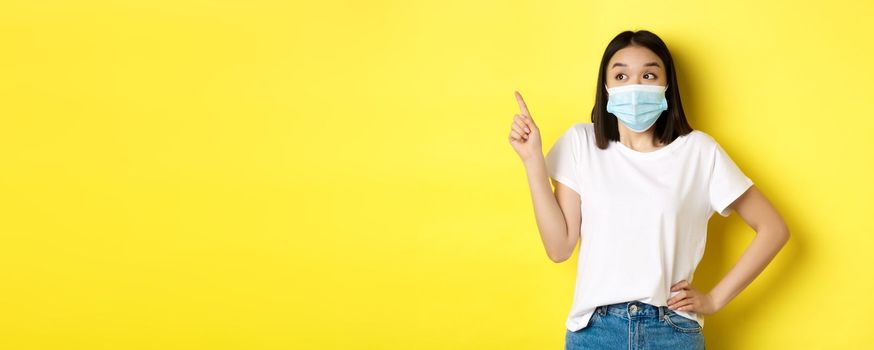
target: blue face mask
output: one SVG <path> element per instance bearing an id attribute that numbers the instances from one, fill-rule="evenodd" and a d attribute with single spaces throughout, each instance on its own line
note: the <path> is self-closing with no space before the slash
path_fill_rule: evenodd
<path id="1" fill-rule="evenodd" d="M 665 97 L 667 86 L 636 84 L 630 84 L 611 88 L 607 88 L 608 94 L 607 112 L 612 113 L 631 130 L 639 133 L 647 130 L 654 125 L 659 116 L 668 108 L 667 101 Z"/>

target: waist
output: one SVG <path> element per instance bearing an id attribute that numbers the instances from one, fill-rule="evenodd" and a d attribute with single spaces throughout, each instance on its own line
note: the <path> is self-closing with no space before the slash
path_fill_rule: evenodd
<path id="1" fill-rule="evenodd" d="M 627 301 L 629 302 L 624 302 L 598 306 L 595 311 L 600 313 L 602 315 L 606 315 L 607 313 L 626 318 L 647 318 L 649 317 L 662 319 L 664 315 L 669 313 L 669 310 L 667 306 L 658 306 L 638 301 Z"/>

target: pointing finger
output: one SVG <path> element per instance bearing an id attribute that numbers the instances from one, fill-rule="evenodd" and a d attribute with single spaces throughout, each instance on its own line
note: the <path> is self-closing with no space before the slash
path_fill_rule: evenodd
<path id="1" fill-rule="evenodd" d="M 520 108 L 520 110 L 522 114 L 530 117 L 530 114 L 524 101 L 521 95 L 518 91 L 514 91 L 515 96 Z"/>

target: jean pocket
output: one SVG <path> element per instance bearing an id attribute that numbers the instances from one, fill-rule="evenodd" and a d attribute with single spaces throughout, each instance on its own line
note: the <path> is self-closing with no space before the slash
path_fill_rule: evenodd
<path id="1" fill-rule="evenodd" d="M 677 313 L 673 310 L 668 309 L 664 317 L 664 321 L 674 329 L 680 332 L 687 333 L 699 333 L 703 330 L 701 326 L 696 320 L 685 317 Z"/>

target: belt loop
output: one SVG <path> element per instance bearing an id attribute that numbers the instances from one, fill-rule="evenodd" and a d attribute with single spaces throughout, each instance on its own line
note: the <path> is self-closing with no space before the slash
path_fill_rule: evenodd
<path id="1" fill-rule="evenodd" d="M 663 319 L 664 317 L 665 312 L 664 308 L 667 306 L 660 306 L 658 307 L 659 313 L 658 315 L 659 319 Z"/>

